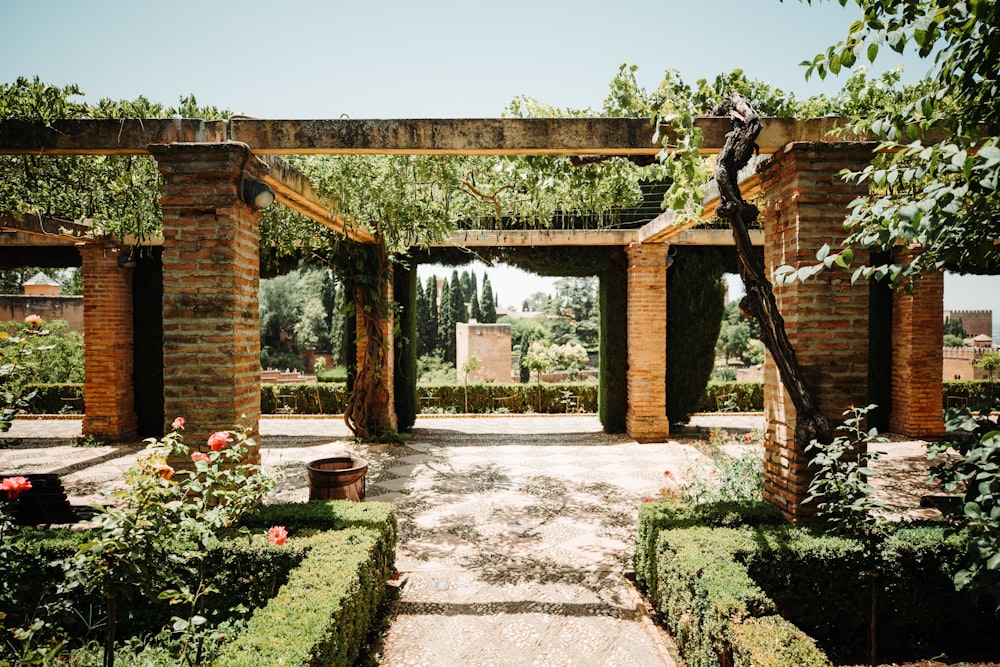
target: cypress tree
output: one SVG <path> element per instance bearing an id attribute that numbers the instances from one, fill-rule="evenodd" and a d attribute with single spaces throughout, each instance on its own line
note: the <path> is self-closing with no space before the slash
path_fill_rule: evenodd
<path id="1" fill-rule="evenodd" d="M 469 317 L 466 302 L 466 295 L 457 270 L 454 270 L 452 276 L 450 298 L 454 315 L 454 322 L 460 322 L 464 323 L 468 322 Z M 451 335 L 453 340 L 455 333 L 452 328 Z"/>
<path id="2" fill-rule="evenodd" d="M 480 301 L 480 305 L 481 317 L 480 321 L 484 323 L 495 323 L 497 317 L 495 300 L 490 282 L 488 276 L 484 275 L 482 286 L 482 297 Z"/>
<path id="3" fill-rule="evenodd" d="M 438 291 L 436 274 L 427 278 L 426 287 L 424 294 L 427 315 L 426 321 L 422 321 L 421 324 L 426 332 L 426 349 L 424 354 L 433 354 L 437 351 L 439 338 L 439 333 L 438 331 L 439 323 Z"/>
<path id="4" fill-rule="evenodd" d="M 474 320 L 477 322 L 481 322 L 482 314 L 478 297 L 474 292 L 470 301 L 470 320 Z"/>
<path id="5" fill-rule="evenodd" d="M 461 286 L 456 281 L 453 288 L 446 278 L 442 284 L 438 334 L 438 346 L 441 352 L 441 356 L 446 362 L 455 363 L 456 357 L 456 340 L 455 326 L 456 322 L 455 309 L 455 300 L 452 293 L 457 293 L 461 299 Z"/>
<path id="6" fill-rule="evenodd" d="M 426 324 L 429 318 L 427 303 L 422 283 L 416 279 L 415 291 L 416 291 L 415 303 L 417 328 L 416 329 L 416 353 L 418 357 L 427 354 L 427 335 Z"/>

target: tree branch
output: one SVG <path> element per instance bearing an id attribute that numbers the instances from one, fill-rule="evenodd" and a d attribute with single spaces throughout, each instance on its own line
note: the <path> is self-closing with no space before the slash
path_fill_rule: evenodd
<path id="1" fill-rule="evenodd" d="M 763 263 L 754 253 L 748 230 L 759 214 L 756 207 L 744 201 L 739 190 L 738 173 L 748 162 L 757 149 L 755 142 L 762 128 L 758 115 L 743 95 L 734 92 L 711 112 L 713 116 L 730 117 L 734 129 L 726 135 L 726 141 L 719 155 L 714 175 L 719 188 L 720 200 L 716 214 L 730 223 L 738 255 L 739 271 L 747 293 L 740 303 L 742 312 L 757 319 L 760 324 L 762 341 L 774 360 L 782 382 L 797 411 L 795 442 L 802 449 L 814 439 L 829 443 L 831 436 L 829 423 L 820 412 L 806 384 L 794 350 L 786 334 L 784 322 L 776 303 L 771 282 L 767 277 Z"/>

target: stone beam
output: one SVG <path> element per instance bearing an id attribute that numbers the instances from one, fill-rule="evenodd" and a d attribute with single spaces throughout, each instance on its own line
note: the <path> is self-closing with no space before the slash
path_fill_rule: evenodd
<path id="1" fill-rule="evenodd" d="M 429 244 L 433 247 L 520 247 L 551 246 L 626 246 L 636 241 L 636 229 L 615 230 L 510 230 L 502 231 L 480 230 L 468 230 L 455 232 L 447 239 Z"/>
<path id="2" fill-rule="evenodd" d="M 92 226 L 72 221 L 25 213 L 18 213 L 3 211 L 0 215 L 0 229 L 19 233 L 19 239 L 21 235 L 32 237 L 23 245 L 73 245 L 77 243 L 93 243 L 97 241 L 94 236 Z"/>
<path id="3" fill-rule="evenodd" d="M 365 228 L 347 219 L 336 213 L 337 205 L 334 201 L 326 200 L 319 195 L 307 177 L 279 157 L 271 155 L 265 155 L 264 159 L 269 171 L 262 180 L 274 190 L 278 202 L 337 232 L 342 234 L 355 241 L 363 243 L 374 243 L 374 236 Z"/>
<path id="4" fill-rule="evenodd" d="M 149 154 L 148 147 L 152 144 L 187 143 L 221 143 L 226 141 L 227 121 L 207 121 L 188 119 L 80 119 L 55 121 L 49 127 L 43 124 L 17 120 L 0 120 L 0 154 L 18 155 L 33 154 L 64 155 L 132 155 Z"/>
<path id="5" fill-rule="evenodd" d="M 50 125 L 12 120 L 0 121 L 0 154 L 103 155 L 146 154 L 151 144 L 245 142 L 258 154 L 413 154 L 446 155 L 656 155 L 661 145 L 652 143 L 653 126 L 644 118 L 466 119 L 358 119 L 280 120 L 235 118 L 228 121 L 206 121 L 187 119 L 90 119 L 55 121 Z M 772 153 L 792 142 L 827 142 L 829 131 L 842 126 L 844 121 L 836 116 L 812 119 L 762 118 L 763 129 L 757 140 L 761 153 Z M 703 134 L 702 153 L 719 153 L 732 126 L 727 118 L 697 117 L 696 124 Z M 671 141 L 670 127 L 661 127 L 661 134 Z"/>
<path id="6" fill-rule="evenodd" d="M 634 118 L 366 119 L 289 120 L 241 119 L 230 120 L 230 140 L 248 143 L 259 154 L 406 154 L 453 155 L 656 155 L 662 146 L 652 143 L 653 128 L 648 119 Z M 794 141 L 824 142 L 830 131 L 844 124 L 838 117 L 811 119 L 765 118 L 758 142 L 761 153 L 771 153 Z M 732 126 L 727 118 L 698 117 L 695 124 L 703 133 L 702 153 L 713 154 L 720 151 Z M 661 132 L 672 144 L 670 127 L 661 125 Z"/>

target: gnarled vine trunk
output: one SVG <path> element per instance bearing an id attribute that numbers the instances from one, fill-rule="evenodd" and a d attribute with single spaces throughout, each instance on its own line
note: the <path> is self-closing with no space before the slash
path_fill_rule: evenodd
<path id="1" fill-rule="evenodd" d="M 760 324 L 762 341 L 774 360 L 782 382 L 797 411 L 795 442 L 802 449 L 814 439 L 827 443 L 831 440 L 830 423 L 820 412 L 805 382 L 793 348 L 786 334 L 784 322 L 776 303 L 772 285 L 765 272 L 763 263 L 754 253 L 748 230 L 749 225 L 756 221 L 759 213 L 755 206 L 744 201 L 739 190 L 738 173 L 749 161 L 756 149 L 755 141 L 762 128 L 759 117 L 746 98 L 734 92 L 713 110 L 712 115 L 731 118 L 734 128 L 727 136 L 723 149 L 719 154 L 714 176 L 718 184 L 720 197 L 716 215 L 728 221 L 732 229 L 737 251 L 740 275 L 745 286 L 746 294 L 739 304 L 742 312 L 757 319 Z"/>

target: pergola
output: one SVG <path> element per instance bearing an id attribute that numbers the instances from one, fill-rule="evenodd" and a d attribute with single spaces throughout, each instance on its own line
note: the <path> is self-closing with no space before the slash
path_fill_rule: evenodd
<path id="1" fill-rule="evenodd" d="M 123 119 L 55 121 L 52 125 L 0 120 L 0 155 L 153 155 L 164 178 L 162 327 L 165 419 L 184 414 L 199 434 L 230 428 L 243 414 L 253 429 L 259 417 L 258 213 L 239 199 L 237 189 L 249 153 L 255 156 L 245 170 L 274 189 L 277 201 L 360 243 L 372 243 L 372 232 L 340 216 L 336 202 L 323 199 L 308 180 L 279 157 L 292 154 L 519 155 L 650 156 L 661 152 L 649 120 L 619 118 L 497 119 L 282 120 L 237 118 L 226 121 Z M 840 119 L 765 119 L 757 142 L 762 155 L 741 178 L 746 191 L 762 192 L 766 225 L 755 241 L 764 245 L 766 267 L 812 264 L 819 245 L 840 242 L 847 204 L 866 190 L 839 178 L 840 170 L 866 164 L 875 145 L 868 138 L 839 135 L 835 142 L 828 139 Z M 634 230 L 457 232 L 450 242 L 460 246 L 607 245 L 622 247 L 628 260 L 627 327 L 628 355 L 626 429 L 637 440 L 661 440 L 670 433 L 666 413 L 666 254 L 671 244 L 732 245 L 728 232 L 679 226 L 668 212 Z M 86 403 L 85 432 L 119 439 L 135 436 L 132 366 L 131 282 L 104 246 L 71 224 L 56 234 L 36 220 L 4 216 L 0 225 L 17 233 L 0 235 L 0 247 L 58 243 L 79 246 L 85 279 Z M 852 284 L 845 274 L 831 271 L 821 279 L 777 288 L 775 292 L 803 370 L 812 378 L 822 411 L 834 421 L 847 405 L 869 403 L 869 286 Z M 891 349 L 893 370 L 891 427 L 898 432 L 921 437 L 941 432 L 941 333 L 941 278 L 936 289 L 925 285 L 918 296 L 894 296 Z M 794 517 L 809 485 L 805 458 L 794 445 L 795 413 L 770 363 L 765 368 L 765 408 L 768 425 L 765 493 Z M 706 154 L 719 153 L 731 128 L 728 118 L 701 117 L 696 120 Z M 392 353 L 382 376 L 392 383 Z M 394 414 L 390 389 L 384 410 Z M 658 128 L 670 145 L 671 127 Z M 708 217 L 716 199 L 708 195 Z"/>

